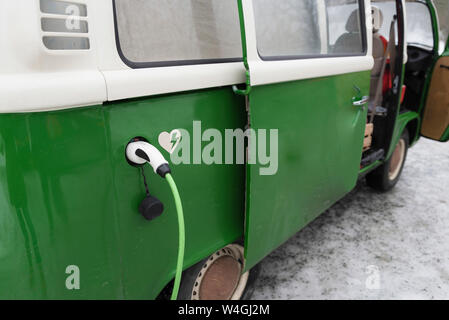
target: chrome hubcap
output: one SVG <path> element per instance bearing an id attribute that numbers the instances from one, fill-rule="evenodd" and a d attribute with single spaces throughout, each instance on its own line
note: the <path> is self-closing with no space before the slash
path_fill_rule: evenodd
<path id="1" fill-rule="evenodd" d="M 192 300 L 239 300 L 242 296 L 248 280 L 248 272 L 242 275 L 243 267 L 243 247 L 236 245 L 230 245 L 212 254 L 204 265 L 198 275 L 192 291 Z"/>

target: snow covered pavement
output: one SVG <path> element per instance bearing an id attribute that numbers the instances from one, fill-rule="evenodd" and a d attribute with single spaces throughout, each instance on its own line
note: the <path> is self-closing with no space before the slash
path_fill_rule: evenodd
<path id="1" fill-rule="evenodd" d="M 263 261 L 261 274 L 257 282 L 253 299 L 449 299 L 449 145 L 422 139 L 409 152 L 407 162 L 401 180 L 392 192 L 385 194 L 379 194 L 367 187 L 362 179 L 355 190 L 270 255 Z"/>

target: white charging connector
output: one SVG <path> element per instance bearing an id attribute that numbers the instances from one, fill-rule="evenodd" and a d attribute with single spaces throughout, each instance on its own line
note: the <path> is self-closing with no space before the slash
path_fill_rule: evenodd
<path id="1" fill-rule="evenodd" d="M 128 144 L 126 151 L 127 160 L 136 165 L 142 165 L 148 163 L 153 167 L 154 172 L 165 178 L 166 174 L 170 172 L 169 164 L 168 162 L 156 147 L 147 142 L 143 141 L 136 141 Z"/>

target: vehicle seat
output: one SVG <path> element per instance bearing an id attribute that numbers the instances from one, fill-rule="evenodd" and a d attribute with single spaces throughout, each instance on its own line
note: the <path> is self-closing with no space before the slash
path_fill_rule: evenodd
<path id="1" fill-rule="evenodd" d="M 359 10 L 357 9 L 352 12 L 346 24 L 346 31 L 348 32 L 339 37 L 335 44 L 333 51 L 335 53 L 347 53 L 350 48 L 360 48 L 361 40 L 360 25 Z"/>
<path id="2" fill-rule="evenodd" d="M 378 86 L 379 81 L 384 81 L 384 79 L 379 79 L 382 71 L 382 67 L 385 56 L 385 52 L 387 48 L 388 42 L 384 37 L 380 35 L 379 30 L 381 29 L 383 22 L 383 16 L 382 11 L 378 8 L 372 5 L 373 29 L 373 50 L 374 66 L 371 73 L 371 82 L 370 97 L 372 101 L 375 97 Z"/>

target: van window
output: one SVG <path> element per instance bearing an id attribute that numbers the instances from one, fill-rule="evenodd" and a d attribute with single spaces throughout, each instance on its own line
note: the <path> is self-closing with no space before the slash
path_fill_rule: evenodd
<path id="1" fill-rule="evenodd" d="M 383 36 L 386 40 L 389 40 L 391 28 L 391 24 L 394 18 L 397 14 L 396 3 L 394 0 L 375 0 L 377 1 L 372 1 L 372 5 L 376 6 L 382 13 L 383 18 L 383 22 L 380 31 L 379 29 L 379 34 Z M 396 37 L 396 41 L 398 41 L 398 37 Z"/>
<path id="2" fill-rule="evenodd" d="M 267 0 L 253 0 L 259 54 L 264 59 L 280 59 L 300 57 L 351 55 L 361 55 L 365 52 L 364 35 L 365 26 L 360 22 L 364 20 L 363 1 L 351 0 L 281 0 L 277 1 Z"/>
<path id="3" fill-rule="evenodd" d="M 408 44 L 424 46 L 425 48 L 432 49 L 434 46 L 434 39 L 431 15 L 429 9 L 426 4 L 418 2 L 406 2 L 407 24 L 407 40 Z"/>
<path id="4" fill-rule="evenodd" d="M 116 0 L 114 4 L 116 21 L 116 30 L 118 38 L 119 49 L 123 58 L 133 67 L 143 67 L 236 61 L 242 61 L 242 52 L 240 26 L 237 1 L 209 0 Z"/>
<path id="5" fill-rule="evenodd" d="M 440 29 L 440 54 L 444 51 L 449 35 L 449 1 L 445 0 L 438 0 L 434 2 L 436 6 L 439 19 Z"/>

